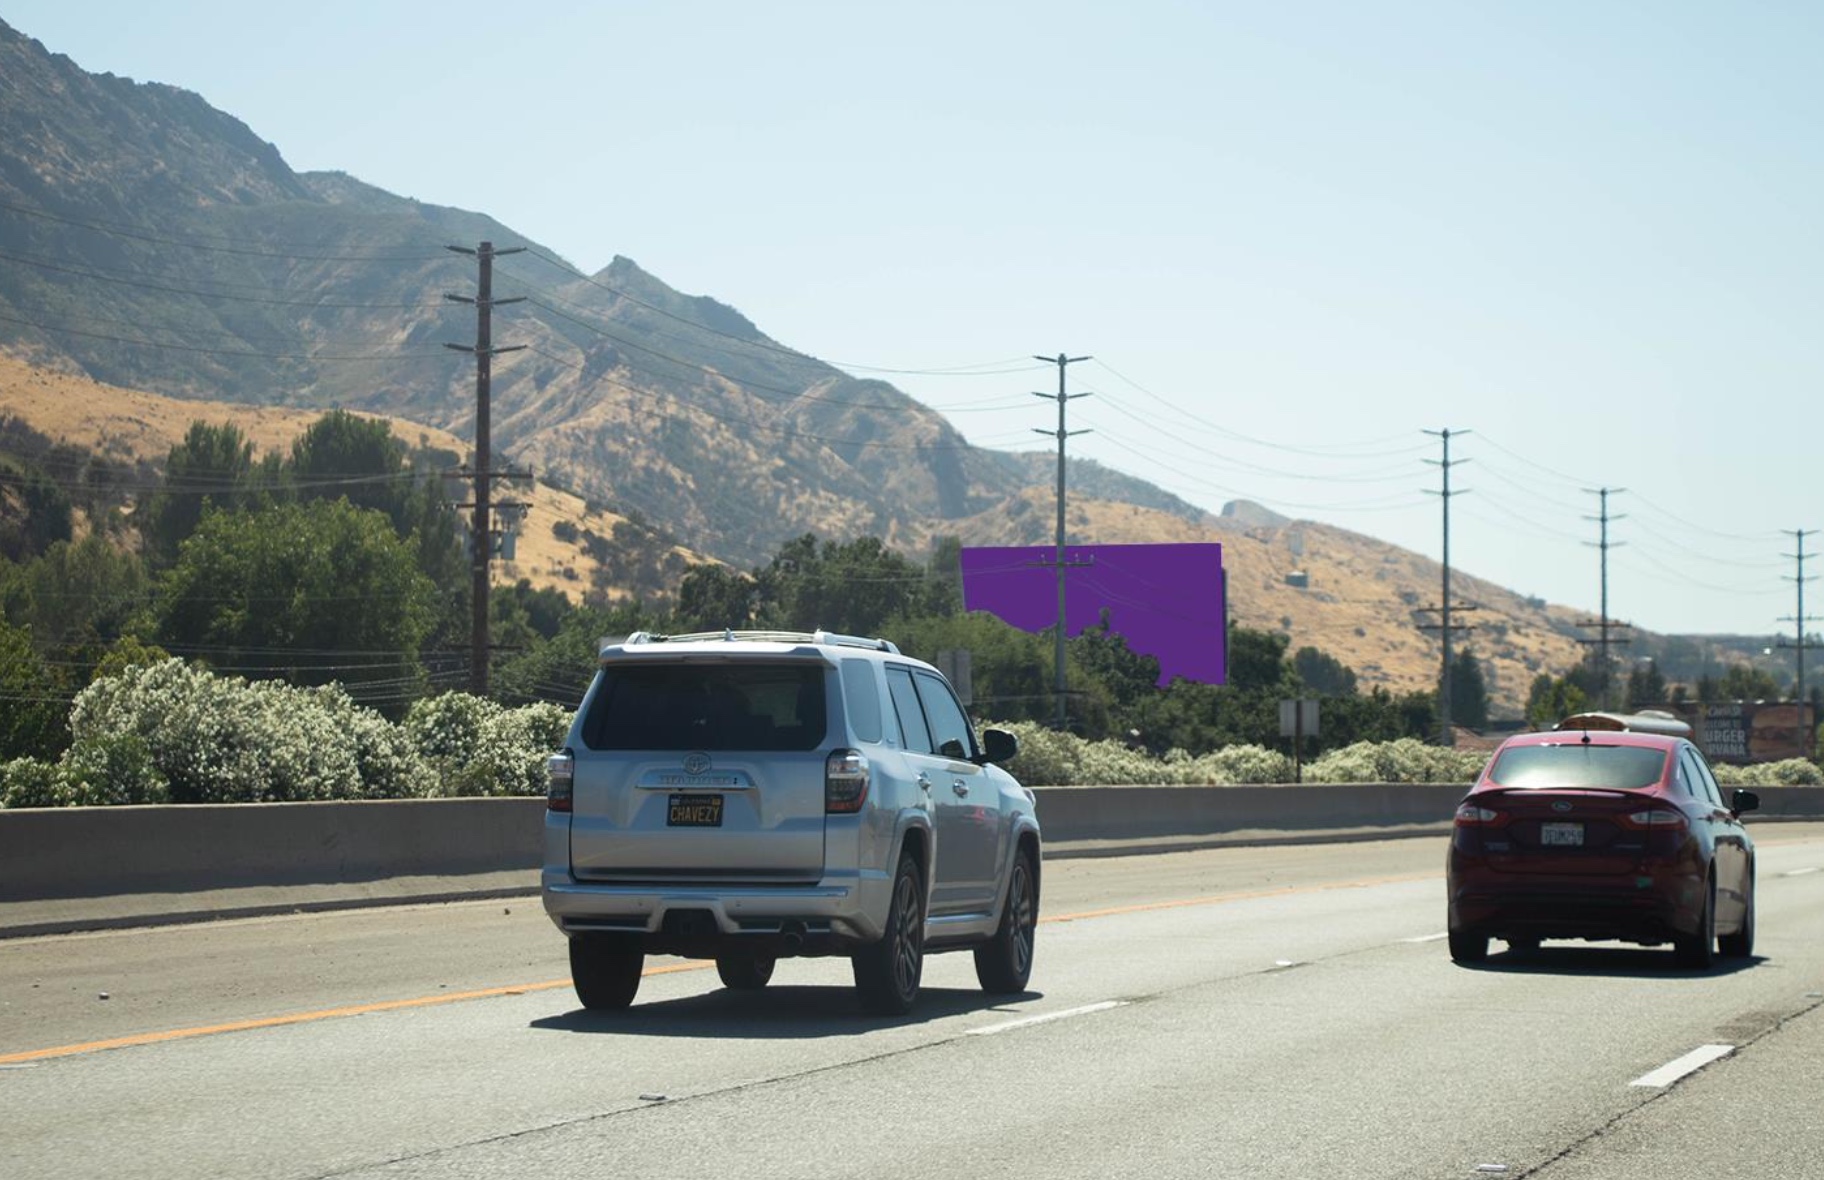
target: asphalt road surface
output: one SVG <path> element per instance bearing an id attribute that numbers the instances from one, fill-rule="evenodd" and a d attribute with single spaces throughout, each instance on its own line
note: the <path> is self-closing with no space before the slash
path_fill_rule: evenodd
<path id="1" fill-rule="evenodd" d="M 1269 1177 L 1824 1178 L 1824 825 L 1759 825 L 1758 956 L 1699 974 L 1673 967 L 1669 949 L 1557 943 L 1522 961 L 1500 951 L 1475 969 L 1452 965 L 1445 950 L 1441 839 L 1048 862 L 1032 991 L 1008 1001 L 982 995 L 968 954 L 931 957 L 919 1007 L 901 1020 L 861 1014 L 843 960 L 787 960 L 764 993 L 729 993 L 705 964 L 653 958 L 634 1009 L 613 1016 L 582 1013 L 568 987 L 562 940 L 531 899 L 315 915 L 0 942 L 0 1177 L 143 1177 L 741 1177 Z"/>

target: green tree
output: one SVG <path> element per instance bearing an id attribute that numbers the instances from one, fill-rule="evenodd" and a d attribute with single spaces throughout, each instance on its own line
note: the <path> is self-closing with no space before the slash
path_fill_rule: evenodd
<path id="1" fill-rule="evenodd" d="M 1536 729 L 1549 728 L 1564 717 L 1583 711 L 1589 707 L 1591 697 L 1575 676 L 1556 678 L 1541 672 L 1530 685 L 1525 714 L 1528 723 Z"/>
<path id="2" fill-rule="evenodd" d="M 761 625 L 806 631 L 819 628 L 840 633 L 879 635 L 890 618 L 915 613 L 926 597 L 927 571 L 885 546 L 878 537 L 864 536 L 845 543 L 818 540 L 808 533 L 786 543 L 768 566 L 756 573 L 759 592 L 758 620 Z"/>
<path id="3" fill-rule="evenodd" d="M 1717 699 L 1724 701 L 1740 701 L 1779 700 L 1783 696 L 1779 684 L 1771 674 L 1746 663 L 1735 663 L 1727 669 L 1716 686 Z"/>
<path id="4" fill-rule="evenodd" d="M 600 640 L 607 637 L 624 636 L 635 631 L 656 629 L 656 622 L 650 614 L 636 606 L 608 608 L 584 606 L 565 615 L 552 637 L 535 641 L 529 648 L 502 660 L 491 681 L 494 694 L 506 703 L 553 702 L 570 707 L 579 704 L 597 666 Z"/>
<path id="5" fill-rule="evenodd" d="M 1097 625 L 1086 628 L 1076 636 L 1067 640 L 1067 658 L 1071 668 L 1081 672 L 1085 678 L 1103 685 L 1118 706 L 1129 707 L 1159 691 L 1160 664 L 1157 657 L 1131 650 L 1122 635 L 1111 630 L 1108 611 L 1104 610 Z"/>
<path id="6" fill-rule="evenodd" d="M 1489 716 L 1489 696 L 1480 661 L 1476 657 L 1472 648 L 1465 647 L 1453 658 L 1451 682 L 1451 720 L 1456 724 L 1479 732 L 1487 727 Z"/>
<path id="7" fill-rule="evenodd" d="M 45 653 L 86 645 L 112 643 L 130 630 L 149 603 L 150 581 L 142 560 L 95 533 L 76 542 L 58 541 L 36 559 L 14 567 L 0 578 L 0 606 L 7 618 L 30 627 L 38 650 Z"/>
<path id="8" fill-rule="evenodd" d="M 65 720 L 68 709 L 68 695 L 34 648 L 31 635 L 25 630 L 0 620 L 0 763 L 22 756 L 50 760 L 69 743 Z"/>
<path id="9" fill-rule="evenodd" d="M 1298 649 L 1293 656 L 1293 669 L 1302 685 L 1311 692 L 1323 697 L 1343 697 L 1356 695 L 1358 688 L 1356 673 L 1334 657 L 1314 647 L 1306 646 Z"/>
<path id="10" fill-rule="evenodd" d="M 704 563 L 691 566 L 680 582 L 675 610 L 676 629 L 685 632 L 748 628 L 751 624 L 757 587 L 755 579 L 723 565 Z"/>
<path id="11" fill-rule="evenodd" d="M 337 409 L 316 420 L 293 442 L 285 474 L 299 500 L 347 498 L 354 506 L 386 512 L 401 535 L 408 535 L 416 523 L 405 507 L 410 502 L 412 478 L 406 469 L 406 449 L 385 421 L 365 418 Z"/>
<path id="12" fill-rule="evenodd" d="M 1626 685 L 1625 696 L 1627 707 L 1630 711 L 1667 703 L 1669 699 L 1669 691 L 1666 678 L 1656 661 L 1649 659 L 1636 663 L 1630 671 Z"/>
<path id="13" fill-rule="evenodd" d="M 931 663 L 945 650 L 967 650 L 970 654 L 974 704 L 970 707 L 975 715 L 1000 721 L 1049 721 L 1053 715 L 1052 648 L 1047 637 L 1017 629 L 985 611 L 952 615 L 908 617 L 897 620 L 891 638 L 907 654 Z"/>
<path id="14" fill-rule="evenodd" d="M 1227 685 L 1241 691 L 1262 689 L 1291 696 L 1297 691 L 1296 677 L 1285 657 L 1290 637 L 1280 633 L 1252 629 L 1236 625 L 1229 628 L 1227 659 Z"/>
<path id="15" fill-rule="evenodd" d="M 229 510 L 250 506 L 258 491 L 252 445 L 238 427 L 229 422 L 216 427 L 198 420 L 191 425 L 183 441 L 169 451 L 162 483 L 145 508 L 140 530 L 150 554 L 162 566 L 175 562 L 180 544 L 195 531 L 207 507 Z"/>
<path id="16" fill-rule="evenodd" d="M 308 685 L 339 681 L 370 704 L 398 704 L 423 682 L 418 653 L 437 616 L 437 589 L 417 568 L 412 553 L 384 515 L 338 500 L 276 506 L 259 512 L 211 512 L 203 518 L 161 586 L 157 615 L 157 640 L 174 651 L 205 656 L 213 665 L 252 676 L 283 676 Z"/>
<path id="17" fill-rule="evenodd" d="M 55 542 L 70 540 L 72 534 L 72 504 L 69 495 L 38 465 L 0 455 L 0 558 L 22 561 L 42 552 Z"/>

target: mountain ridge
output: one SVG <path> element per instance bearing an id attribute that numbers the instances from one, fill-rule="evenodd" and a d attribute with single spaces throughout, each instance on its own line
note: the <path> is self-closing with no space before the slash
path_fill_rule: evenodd
<path id="1" fill-rule="evenodd" d="M 475 412 L 472 362 L 444 346 L 474 342 L 473 314 L 442 297 L 474 292 L 475 266 L 448 246 L 525 248 L 495 263 L 495 298 L 525 297 L 495 315 L 494 343 L 525 346 L 495 358 L 492 415 L 495 450 L 594 504 L 649 520 L 691 549 L 744 567 L 764 562 L 790 537 L 874 535 L 919 554 L 947 534 L 987 545 L 1051 542 L 1054 455 L 977 449 L 949 421 L 886 381 L 857 377 L 771 338 L 746 314 L 709 296 L 682 293 L 620 254 L 591 276 L 491 216 L 396 195 L 341 171 L 293 172 L 276 146 L 188 90 L 89 73 L 0 21 L 0 255 L 0 348 L 37 364 L 74 369 L 108 385 L 207 402 L 376 412 L 471 438 Z M 1285 633 L 1355 664 L 1366 682 L 1420 688 L 1436 673 L 1438 646 L 1414 612 L 1436 596 L 1438 564 L 1358 533 L 1290 519 L 1238 500 L 1214 515 L 1141 479 L 1088 461 L 1070 460 L 1070 543 L 1214 539 L 1230 547 L 1230 609 L 1236 621 Z M 1575 615 L 1453 571 L 1461 590 L 1483 596 L 1491 686 L 1509 710 L 1536 671 L 1562 672 L 1582 656 Z"/>

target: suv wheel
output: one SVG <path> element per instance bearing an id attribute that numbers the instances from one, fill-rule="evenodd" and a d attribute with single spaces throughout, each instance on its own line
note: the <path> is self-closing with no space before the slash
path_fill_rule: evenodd
<path id="1" fill-rule="evenodd" d="M 891 903 L 883 937 L 852 956 L 852 971 L 863 1007 L 869 1012 L 884 1015 L 903 1015 L 910 1010 L 916 998 L 922 974 L 924 917 L 922 875 L 913 854 L 906 853 L 900 858 L 894 881 Z"/>
<path id="2" fill-rule="evenodd" d="M 590 1010 L 621 1010 L 630 1006 L 640 985 L 644 954 L 637 938 L 610 934 L 576 934 L 569 938 L 569 955 L 574 989 L 583 1006 Z"/>
<path id="3" fill-rule="evenodd" d="M 771 956 L 752 953 L 735 953 L 716 957 L 717 970 L 723 984 L 730 989 L 751 991 L 763 989 L 772 977 L 776 960 Z"/>
<path id="4" fill-rule="evenodd" d="M 1002 919 L 991 941 L 976 948 L 974 954 L 976 971 L 981 988 L 991 994 L 1013 994 L 1025 991 L 1032 968 L 1038 905 L 1036 881 L 1030 853 L 1023 849 L 1016 856 L 1010 875 Z"/>

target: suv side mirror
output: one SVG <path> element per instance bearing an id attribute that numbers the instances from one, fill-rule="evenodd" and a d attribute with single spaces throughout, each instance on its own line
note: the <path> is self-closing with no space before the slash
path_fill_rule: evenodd
<path id="1" fill-rule="evenodd" d="M 990 728 L 982 732 L 983 748 L 982 762 L 1000 764 L 1016 758 L 1019 751 L 1019 742 L 1017 736 L 1005 730 Z"/>
<path id="2" fill-rule="evenodd" d="M 1731 797 L 1731 812 L 1738 816 L 1745 812 L 1757 810 L 1760 805 L 1759 796 L 1755 792 L 1743 789 L 1735 789 Z"/>

